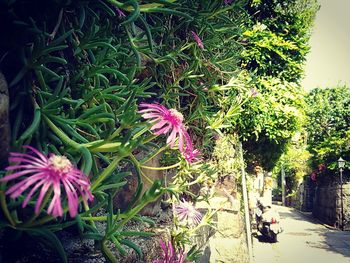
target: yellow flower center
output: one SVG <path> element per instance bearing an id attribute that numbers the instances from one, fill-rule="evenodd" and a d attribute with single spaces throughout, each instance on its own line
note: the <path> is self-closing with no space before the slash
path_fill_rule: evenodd
<path id="1" fill-rule="evenodd" d="M 182 114 L 175 109 L 171 109 L 169 110 L 171 113 L 171 115 L 181 122 L 183 122 L 184 117 L 183 116 Z"/>
<path id="2" fill-rule="evenodd" d="M 65 173 L 70 171 L 72 167 L 72 165 L 70 161 L 64 156 L 60 156 L 54 155 L 49 158 L 49 161 L 54 170 L 60 172 Z"/>

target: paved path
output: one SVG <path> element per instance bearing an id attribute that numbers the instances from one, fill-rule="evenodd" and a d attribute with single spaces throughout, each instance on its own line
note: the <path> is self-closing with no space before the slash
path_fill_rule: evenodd
<path id="1" fill-rule="evenodd" d="M 259 240 L 259 236 L 253 238 L 253 243 L 254 263 L 350 263 L 350 231 L 342 231 L 330 229 L 319 223 L 311 217 L 303 214 L 293 209 L 279 206 L 273 207 L 279 211 L 281 218 L 281 224 L 284 230 L 278 237 L 279 242 L 272 244 L 265 242 Z"/>

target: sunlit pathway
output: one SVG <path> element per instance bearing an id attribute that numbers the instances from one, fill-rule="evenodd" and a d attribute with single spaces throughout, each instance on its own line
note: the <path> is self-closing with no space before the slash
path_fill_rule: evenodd
<path id="1" fill-rule="evenodd" d="M 253 238 L 254 263 L 330 263 L 350 263 L 350 231 L 344 232 L 336 230 L 331 230 L 313 220 L 311 217 L 305 216 L 292 209 L 284 207 L 276 206 L 275 208 L 279 211 L 281 218 L 281 224 L 284 230 L 278 237 L 279 242 L 274 244 L 259 242 L 258 238 Z"/>

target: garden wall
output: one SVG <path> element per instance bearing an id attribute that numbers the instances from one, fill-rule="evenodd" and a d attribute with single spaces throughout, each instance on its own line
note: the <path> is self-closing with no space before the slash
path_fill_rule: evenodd
<path id="1" fill-rule="evenodd" d="M 333 185 L 331 186 L 318 186 L 316 189 L 313 208 L 313 216 L 332 226 L 339 227 L 341 226 L 341 202 L 340 185 Z M 348 183 L 343 185 L 343 196 L 344 218 L 344 230 L 350 230 L 350 183 Z"/>
<path id="2" fill-rule="evenodd" d="M 215 197 L 210 202 L 210 209 L 220 209 L 214 216 L 213 220 L 214 222 L 214 228 L 206 227 L 207 228 L 202 228 L 196 240 L 197 245 L 204 247 L 204 253 L 198 262 L 203 263 L 245 263 L 249 262 L 249 257 L 246 236 L 244 218 L 240 211 L 240 204 L 239 200 L 231 198 L 231 201 L 224 197 Z M 200 203 L 196 206 L 203 210 L 207 210 L 209 206 L 205 203 Z"/>

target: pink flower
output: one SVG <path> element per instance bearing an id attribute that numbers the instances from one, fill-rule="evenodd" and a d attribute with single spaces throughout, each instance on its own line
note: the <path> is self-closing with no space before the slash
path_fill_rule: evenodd
<path id="1" fill-rule="evenodd" d="M 162 105 L 158 104 L 153 104 L 141 103 L 139 107 L 144 108 L 138 112 L 141 113 L 143 118 L 152 120 L 150 121 L 156 123 L 151 127 L 151 131 L 154 131 L 155 134 L 158 135 L 170 133 L 170 135 L 167 139 L 167 143 L 173 148 L 175 144 L 176 138 L 179 138 L 179 148 L 182 148 L 184 144 L 184 132 L 185 130 L 183 122 L 183 115 L 174 109 L 168 109 Z"/>
<path id="2" fill-rule="evenodd" d="M 199 156 L 201 155 L 200 151 L 196 149 L 194 150 L 193 151 L 193 147 L 191 150 L 186 149 L 186 150 L 183 154 L 184 158 L 190 163 L 194 162 L 195 161 L 199 160 Z"/>
<path id="3" fill-rule="evenodd" d="M 192 31 L 190 31 L 199 48 L 204 49 L 204 46 L 202 41 L 196 32 Z"/>
<path id="4" fill-rule="evenodd" d="M 44 198 L 51 188 L 53 191 L 53 196 L 46 212 L 56 217 L 64 215 L 61 202 L 62 189 L 66 192 L 68 203 L 69 212 L 71 217 L 75 217 L 78 210 L 79 200 L 78 193 L 83 198 L 84 202 L 94 200 L 90 190 L 90 184 L 89 180 L 81 171 L 74 167 L 70 161 L 64 156 L 60 156 L 52 154 L 48 157 L 44 155 L 34 148 L 30 146 L 24 146 L 32 151 L 32 154 L 14 153 L 10 153 L 9 161 L 17 164 L 8 166 L 6 170 L 10 171 L 19 170 L 1 179 L 1 183 L 13 180 L 23 176 L 28 176 L 19 182 L 10 187 L 6 192 L 12 198 L 17 198 L 27 190 L 30 189 L 22 204 L 23 209 L 26 206 L 35 193 L 40 191 L 35 207 L 35 213 L 39 214 L 42 203 Z"/>
<path id="5" fill-rule="evenodd" d="M 175 212 L 180 221 L 185 221 L 192 225 L 198 225 L 202 219 L 202 214 L 197 210 L 195 208 L 191 203 L 184 200 L 183 201 L 176 205 L 174 207 Z"/>
<path id="6" fill-rule="evenodd" d="M 161 259 L 154 260 L 153 263 L 184 263 L 186 259 L 186 253 L 182 250 L 180 250 L 177 254 L 179 255 L 175 255 L 175 251 L 171 242 L 169 241 L 167 245 L 161 240 L 160 241 L 160 245 L 163 251 L 161 258 Z"/>
<path id="7" fill-rule="evenodd" d="M 144 108 L 138 111 L 141 113 L 143 118 L 148 119 L 152 122 L 153 125 L 151 129 L 156 135 L 169 134 L 166 143 L 170 145 L 171 149 L 175 147 L 176 140 L 178 139 L 178 147 L 180 151 L 187 161 L 191 162 L 196 159 L 199 155 L 199 151 L 194 149 L 192 141 L 183 123 L 183 115 L 175 109 L 168 109 L 162 105 L 156 104 L 141 103 L 139 108 Z"/>

